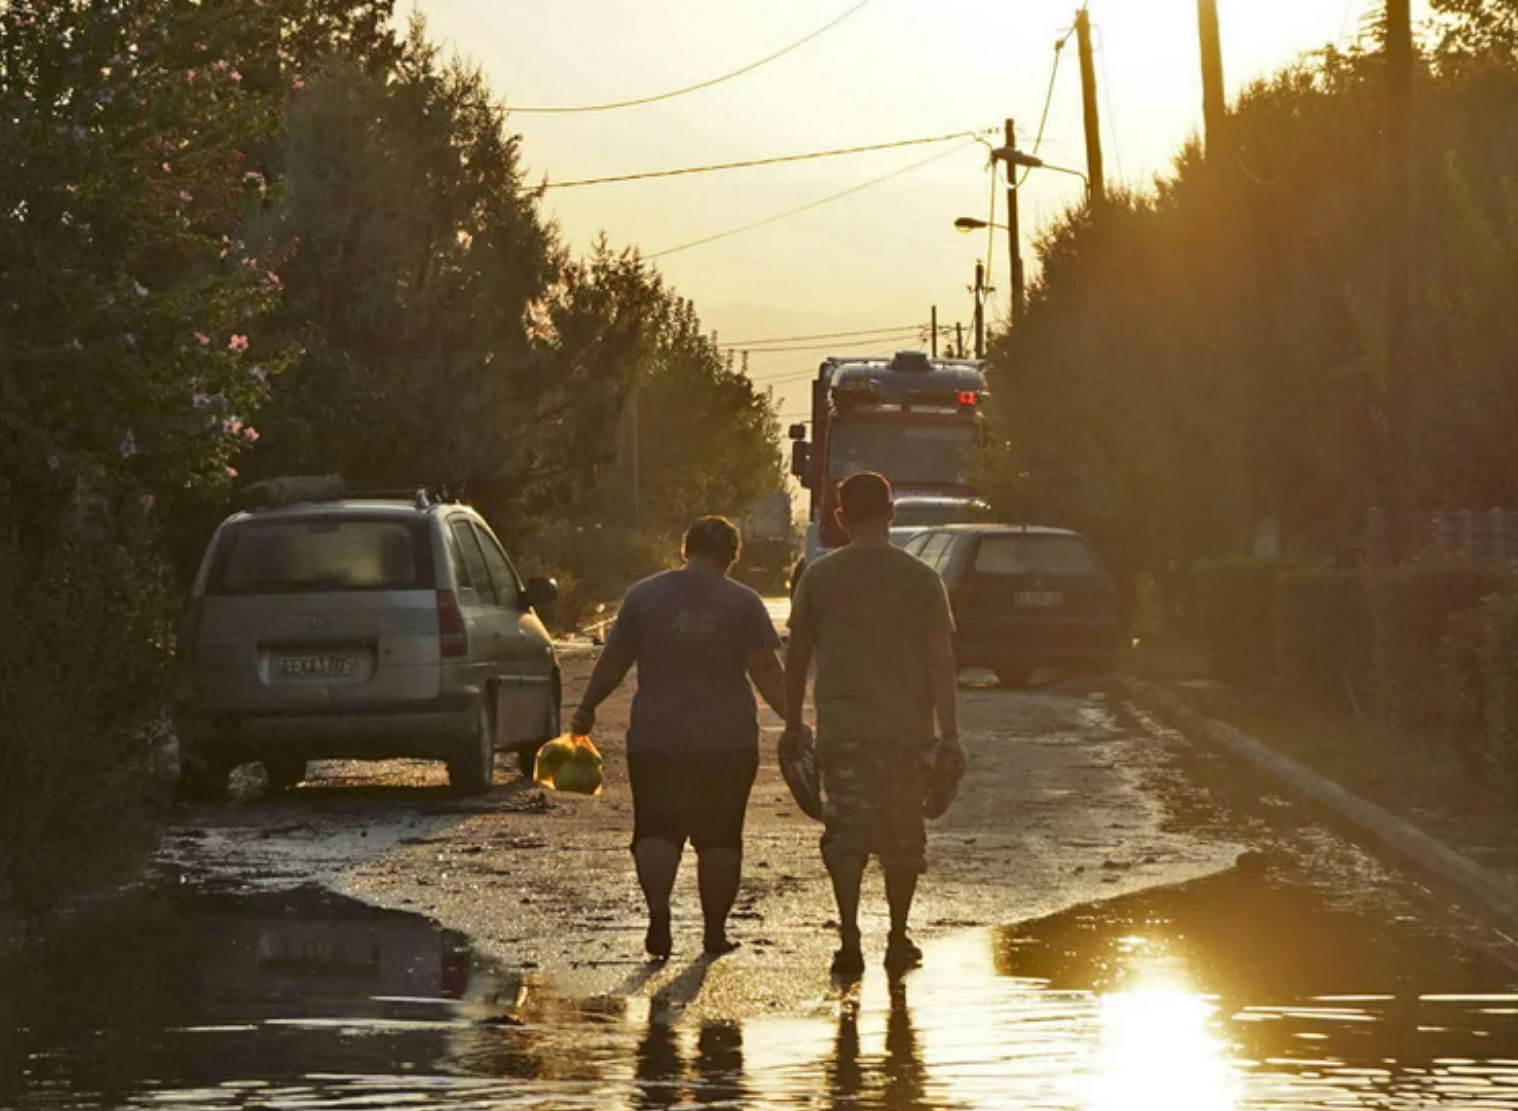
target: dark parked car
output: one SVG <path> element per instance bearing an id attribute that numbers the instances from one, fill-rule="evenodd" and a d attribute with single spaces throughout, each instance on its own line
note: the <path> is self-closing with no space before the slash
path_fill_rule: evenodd
<path id="1" fill-rule="evenodd" d="M 990 667 L 1005 687 L 1021 686 L 1038 666 L 1054 666 L 1070 670 L 1101 671 L 1114 666 L 1123 638 L 1113 583 L 1097 552 L 1081 534 L 1057 528 L 996 524 L 959 524 L 927 529 L 907 542 L 903 549 L 938 570 L 948 590 L 957 626 L 955 646 L 960 667 Z"/>

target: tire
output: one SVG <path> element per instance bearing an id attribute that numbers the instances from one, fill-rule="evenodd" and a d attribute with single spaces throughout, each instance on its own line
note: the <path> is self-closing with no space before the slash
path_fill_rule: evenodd
<path id="1" fill-rule="evenodd" d="M 1033 670 L 1031 666 L 1023 665 L 1002 664 L 993 668 L 998 680 L 998 685 L 1004 689 L 1017 689 L 1025 686 Z"/>
<path id="2" fill-rule="evenodd" d="M 562 734 L 562 699 L 560 681 L 556 675 L 552 684 L 552 692 L 543 734 L 538 740 L 519 748 L 516 755 L 519 770 L 524 777 L 530 779 L 534 778 L 536 756 L 543 744 Z"/>
<path id="3" fill-rule="evenodd" d="M 479 795 L 489 790 L 493 779 L 495 751 L 495 733 L 493 716 L 488 702 L 481 700 L 474 734 L 468 741 L 461 743 L 455 753 L 446 761 L 450 785 L 454 793 L 461 795 Z"/>
<path id="4" fill-rule="evenodd" d="M 270 792 L 281 792 L 291 789 L 304 780 L 307 775 L 307 762 L 301 758 L 288 756 L 266 757 L 262 762 L 264 767 Z"/>
<path id="5" fill-rule="evenodd" d="M 232 765 L 223 759 L 200 753 L 187 753 L 181 756 L 178 789 L 179 795 L 186 800 L 202 802 L 226 802 Z"/>

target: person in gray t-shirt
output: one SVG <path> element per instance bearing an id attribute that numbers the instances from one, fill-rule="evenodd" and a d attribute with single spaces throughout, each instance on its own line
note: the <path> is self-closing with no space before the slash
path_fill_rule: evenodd
<path id="1" fill-rule="evenodd" d="M 645 947 L 654 958 L 668 958 L 672 948 L 669 900 L 686 839 L 696 850 L 707 954 L 718 955 L 737 947 L 726 935 L 726 922 L 740 883 L 744 815 L 758 764 L 757 708 L 749 679 L 776 713 L 784 716 L 783 668 L 776 653 L 780 639 L 759 595 L 726 577 L 741 547 L 737 527 L 722 517 L 703 517 L 688 528 L 683 545 L 684 567 L 642 580 L 629 589 L 570 726 L 573 733 L 587 734 L 593 726 L 596 708 L 637 664 L 638 682 L 627 740 L 627 757 L 634 804 L 633 855 L 651 917 Z"/>

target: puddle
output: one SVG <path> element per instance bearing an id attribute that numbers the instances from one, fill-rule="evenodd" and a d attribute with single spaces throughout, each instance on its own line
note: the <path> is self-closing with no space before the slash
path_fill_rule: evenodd
<path id="1" fill-rule="evenodd" d="M 930 943 L 925 967 L 893 986 L 875 969 L 858 988 L 822 999 L 808 1015 L 724 1023 L 642 996 L 570 1002 L 543 991 L 533 977 L 479 962 L 459 937 L 416 915 L 385 911 L 314 891 L 223 898 L 172 893 L 143 899 L 67 926 L 41 951 L 0 965 L 0 1106 L 20 1108 L 848 1108 L 852 1109 L 1045 1108 L 1518 1108 L 1518 994 L 1505 967 L 1425 933 L 1414 923 L 1338 907 L 1324 894 L 1236 873 L 1182 887 L 1147 892 L 1020 926 L 953 934 Z M 699 988 L 703 968 L 683 975 Z"/>

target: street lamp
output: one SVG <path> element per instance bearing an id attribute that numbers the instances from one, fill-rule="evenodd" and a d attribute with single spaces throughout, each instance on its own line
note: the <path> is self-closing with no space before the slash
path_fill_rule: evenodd
<path id="1" fill-rule="evenodd" d="M 1087 175 L 1079 170 L 1048 163 L 1035 155 L 1019 150 L 1011 146 L 992 148 L 991 155 L 993 161 L 1001 161 L 1007 163 L 1009 167 L 1022 167 L 1030 169 L 1045 169 L 1078 177 L 1085 183 L 1089 193 L 1091 183 Z"/>
<path id="2" fill-rule="evenodd" d="M 972 217 L 964 216 L 956 219 L 953 224 L 959 231 L 966 232 L 985 229 L 989 227 L 999 230 L 1010 231 L 1007 225 L 990 222 Z"/>

